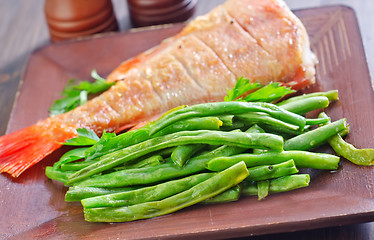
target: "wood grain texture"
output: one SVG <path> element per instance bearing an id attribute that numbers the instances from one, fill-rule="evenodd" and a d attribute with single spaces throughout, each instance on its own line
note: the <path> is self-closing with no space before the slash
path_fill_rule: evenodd
<path id="1" fill-rule="evenodd" d="M 46 165 L 50 165 L 59 154 L 58 152 L 35 167 L 21 179 L 14 180 L 1 175 L 0 182 L 0 238 L 6 238 L 15 234 L 14 239 L 65 239 L 70 236 L 88 239 L 108 238 L 108 231 L 113 233 L 110 237 L 120 237 L 123 231 L 132 230 L 120 225 L 109 226 L 98 224 L 91 225 L 83 222 L 81 216 L 81 207 L 76 204 L 67 204 L 62 201 L 65 187 L 45 180 L 43 172 Z M 355 111 L 358 106 L 371 106 L 373 99 L 366 99 L 364 93 L 372 88 L 369 81 L 357 87 L 357 79 L 369 79 L 368 72 L 362 66 L 366 67 L 364 50 L 360 42 L 352 40 L 353 36 L 359 35 L 355 17 L 348 13 L 350 9 L 338 8 L 318 15 L 314 22 L 308 22 L 308 17 L 313 19 L 314 15 L 300 16 L 312 33 L 312 46 L 323 62 L 318 69 L 318 89 L 330 89 L 336 87 L 336 80 L 344 77 L 347 81 L 339 82 L 341 87 L 345 89 L 344 96 L 344 102 L 350 102 L 346 108 L 337 107 L 332 113 L 336 116 L 346 116 L 347 112 Z M 40 47 L 48 44 L 49 40 L 42 9 L 43 0 L 27 1 L 10 1 L 0 0 L 0 53 L 0 133 L 5 132 L 12 105 L 19 83 L 23 77 L 24 68 L 31 52 Z M 295 227 L 292 231 L 298 231 L 294 233 L 273 234 L 255 237 L 250 239 L 371 239 L 374 234 L 374 223 L 366 223 L 339 227 L 335 227 L 304 231 L 297 230 L 304 229 Z M 343 3 L 353 7 L 358 11 L 358 17 L 367 57 L 372 71 L 373 48 L 371 43 L 373 30 L 370 23 L 372 19 L 373 2 L 369 0 L 359 1 L 307 1 L 285 0 L 291 8 L 299 8 L 336 3 Z M 362 118 L 369 119 L 374 115 L 369 111 L 364 111 L 349 117 L 349 120 L 355 128 L 350 140 L 362 147 L 373 147 L 373 138 L 366 139 L 367 130 L 358 124 Z M 125 1 L 119 0 L 114 0 L 115 9 L 122 31 L 130 29 Z M 220 0 L 211 1 L 200 0 L 196 14 L 202 14 L 224 1 Z M 248 236 L 255 233 L 247 230 L 239 232 L 226 231 L 221 237 L 230 237 Z M 349 164 L 344 177 L 352 181 L 357 177 Z M 374 221 L 373 216 L 356 216 L 354 222 Z M 346 224 L 350 221 L 334 223 L 334 219 L 328 219 L 328 225 Z M 364 181 L 372 182 L 374 172 L 370 171 Z M 350 182 L 349 193 L 355 193 L 355 182 Z M 321 222 L 309 227 L 313 228 L 327 226 Z M 267 230 L 258 228 L 256 234 L 263 234 Z M 364 197 L 373 200 L 372 191 Z M 367 190 L 372 189 L 372 184 L 363 186 Z M 145 223 L 138 223 L 136 227 L 145 227 Z M 87 75 L 82 68 L 80 73 L 83 77 Z M 168 227 L 174 226 L 164 226 L 163 230 L 168 233 Z M 352 67 L 353 63 L 360 63 L 360 66 Z M 181 214 L 188 217 L 191 211 Z M 213 208 L 202 213 L 212 213 Z M 373 129 L 372 122 L 365 122 Z M 273 232 L 282 231 L 274 227 Z M 73 71 L 67 77 L 78 73 Z M 31 112 L 24 117 L 35 115 Z M 338 190 L 340 185 L 334 181 Z M 19 197 L 22 192 L 28 193 Z M 17 120 L 13 125 L 17 128 Z M 327 179 L 321 178 L 322 183 Z M 315 40 L 317 35 L 320 41 Z M 135 227 L 134 232 L 139 230 Z M 294 217 L 298 217 L 296 212 Z"/>

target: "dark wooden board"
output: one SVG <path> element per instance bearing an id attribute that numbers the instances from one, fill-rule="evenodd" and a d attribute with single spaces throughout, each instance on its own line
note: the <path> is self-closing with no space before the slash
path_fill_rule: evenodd
<path id="1" fill-rule="evenodd" d="M 64 203 L 65 187 L 47 179 L 44 174 L 45 166 L 50 165 L 56 160 L 60 152 L 56 152 L 26 172 L 17 179 L 0 174 L 0 238 L 6 238 L 11 236 L 15 239 L 67 239 L 82 238 L 86 239 L 115 238 L 125 239 L 148 238 L 216 238 L 235 237 L 309 229 L 370 221 L 374 221 L 374 190 L 373 186 L 374 172 L 373 167 L 357 167 L 342 159 L 342 165 L 337 172 L 313 172 L 311 185 L 307 188 L 284 194 L 273 195 L 260 202 L 254 197 L 246 197 L 233 203 L 191 207 L 170 215 L 148 220 L 117 224 L 88 223 L 84 221 L 81 206 L 75 203 Z M 307 91 L 339 89 L 340 101 L 329 107 L 328 114 L 334 119 L 346 117 L 351 126 L 351 131 L 347 140 L 359 147 L 374 147 L 374 97 L 356 18 L 352 10 L 342 6 L 333 6 L 295 11 L 308 29 L 313 50 L 317 55 L 320 62 L 317 68 L 317 83 Z M 45 46 L 32 54 L 27 65 L 7 129 L 8 133 L 32 124 L 46 117 L 49 106 L 58 96 L 69 78 L 88 79 L 91 70 L 95 68 L 104 77 L 122 61 L 157 44 L 163 39 L 176 33 L 181 29 L 183 25 L 173 25 L 161 28 L 131 33 L 122 33 Z"/>

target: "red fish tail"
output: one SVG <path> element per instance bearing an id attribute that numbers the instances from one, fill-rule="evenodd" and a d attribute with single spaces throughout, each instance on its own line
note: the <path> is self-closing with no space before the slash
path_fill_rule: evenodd
<path id="1" fill-rule="evenodd" d="M 64 127 L 64 125 L 57 121 L 53 121 L 52 119 L 47 119 L 34 125 L 0 137 L 0 172 L 5 172 L 10 174 L 14 177 L 18 177 L 23 172 L 60 147 L 62 147 L 60 143 L 77 135 L 74 129 Z"/>

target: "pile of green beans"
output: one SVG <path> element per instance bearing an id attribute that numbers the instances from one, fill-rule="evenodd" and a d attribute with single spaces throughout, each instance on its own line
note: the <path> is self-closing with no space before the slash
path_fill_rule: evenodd
<path id="1" fill-rule="evenodd" d="M 197 203 L 206 204 L 235 201 L 242 196 L 256 195 L 260 201 L 270 194 L 289 191 L 308 186 L 310 181 L 310 175 L 300 173 L 300 169 L 309 168 L 324 170 L 336 170 L 339 166 L 340 158 L 334 155 L 309 151 L 327 143 L 330 144 L 338 154 L 353 162 L 365 165 L 373 165 L 373 149 L 367 149 L 361 151 L 344 142 L 341 136 L 349 132 L 349 126 L 344 118 L 331 123 L 327 115 L 323 114 L 313 120 L 302 116 L 311 111 L 328 107 L 330 102 L 338 100 L 338 91 L 331 91 L 308 94 L 290 98 L 277 104 L 258 102 L 246 102 L 238 101 L 207 103 L 190 106 L 181 106 L 168 112 L 154 122 L 148 124 L 142 128 L 121 134 L 105 141 L 99 141 L 91 148 L 83 148 L 76 153 L 85 155 L 84 160 L 72 161 L 62 159 L 46 169 L 46 174 L 48 178 L 61 182 L 69 187 L 65 197 L 65 201 L 79 201 L 83 204 L 85 220 L 93 222 L 123 222 L 149 218 L 168 214 Z"/>

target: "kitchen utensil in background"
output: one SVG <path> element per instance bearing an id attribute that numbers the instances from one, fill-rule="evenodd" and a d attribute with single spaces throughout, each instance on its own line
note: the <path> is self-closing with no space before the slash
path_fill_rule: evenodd
<path id="1" fill-rule="evenodd" d="M 44 8 L 46 20 L 49 30 L 51 41 L 54 42 L 80 37 L 98 33 L 116 31 L 118 30 L 118 24 L 113 10 L 113 6 L 111 0 L 45 0 Z"/>
<path id="2" fill-rule="evenodd" d="M 187 20 L 193 15 L 196 6 L 197 0 L 127 0 L 127 3 L 131 21 L 134 27 L 140 27 L 154 25 L 165 24 L 169 23 L 182 22 Z"/>

